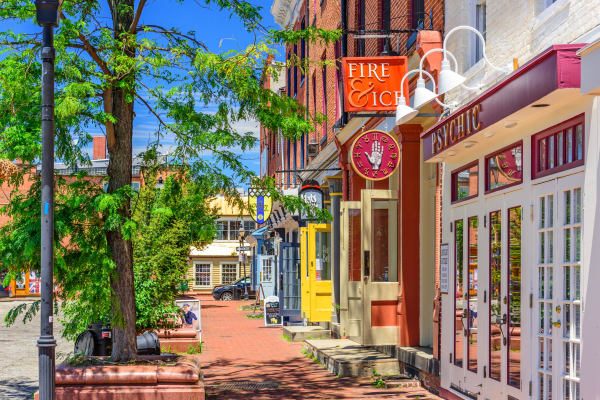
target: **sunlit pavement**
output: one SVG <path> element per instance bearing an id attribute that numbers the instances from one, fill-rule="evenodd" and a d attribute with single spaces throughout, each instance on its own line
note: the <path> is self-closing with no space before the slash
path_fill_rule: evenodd
<path id="1" fill-rule="evenodd" d="M 215 301 L 210 296 L 202 297 L 202 339 L 204 343 L 203 353 L 198 356 L 202 365 L 208 399 L 348 399 L 417 399 L 440 399 L 421 388 L 379 389 L 374 386 L 369 378 L 337 378 L 318 364 L 301 354 L 302 343 L 290 343 L 282 338 L 282 328 L 264 328 L 262 319 L 250 319 L 245 317 L 246 312 L 239 310 L 239 306 L 249 302 L 237 301 Z"/>

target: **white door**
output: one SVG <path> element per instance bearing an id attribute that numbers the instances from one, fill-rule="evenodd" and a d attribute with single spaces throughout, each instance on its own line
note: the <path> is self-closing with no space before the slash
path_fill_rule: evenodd
<path id="1" fill-rule="evenodd" d="M 274 256 L 267 256 L 263 255 L 261 258 L 261 277 L 260 282 L 262 287 L 261 298 L 263 300 L 267 297 L 272 296 L 276 296 L 277 294 L 275 291 L 275 276 L 276 278 L 275 269 L 275 263 Z"/>
<path id="2" fill-rule="evenodd" d="M 517 399 L 526 397 L 523 393 L 522 373 L 523 347 L 521 335 L 524 309 L 523 304 L 523 293 L 529 293 L 523 287 L 523 272 L 522 263 L 524 251 L 522 241 L 524 231 L 522 202 L 525 197 L 521 188 L 508 193 L 486 197 L 483 225 L 480 234 L 481 239 L 480 292 L 483 296 L 480 321 L 480 364 L 483 364 L 483 392 L 488 396 L 493 394 L 503 398 L 507 395 Z"/>
<path id="3" fill-rule="evenodd" d="M 451 209 L 453 244 L 451 251 L 453 255 L 453 284 L 452 294 L 454 298 L 454 340 L 450 370 L 451 388 L 475 397 L 481 391 L 482 379 L 481 369 L 478 364 L 480 343 L 479 332 L 480 318 L 479 311 L 482 307 L 482 299 L 480 295 L 479 276 L 479 264 L 481 247 L 479 241 L 480 236 L 479 231 L 482 212 L 482 206 L 477 201 L 457 206 Z"/>
<path id="4" fill-rule="evenodd" d="M 533 217 L 536 230 L 534 259 L 537 271 L 533 295 L 535 300 L 534 313 L 534 342 L 533 397 L 537 399 L 580 399 L 580 381 L 581 346 L 580 337 L 583 308 L 581 301 L 581 254 L 583 211 L 582 207 L 583 191 L 583 173 L 578 173 L 566 177 L 554 179 L 538 185 L 534 189 L 534 208 Z"/>

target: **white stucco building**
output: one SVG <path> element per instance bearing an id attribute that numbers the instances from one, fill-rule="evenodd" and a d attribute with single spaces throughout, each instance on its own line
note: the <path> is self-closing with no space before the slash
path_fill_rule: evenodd
<path id="1" fill-rule="evenodd" d="M 447 47 L 458 59 L 458 72 L 467 77 L 467 86 L 479 86 L 479 90 L 454 89 L 445 96 L 445 103 L 454 103 L 449 114 L 422 135 L 425 161 L 443 163 L 442 247 L 449 249 L 448 291 L 442 294 L 441 393 L 447 399 L 600 399 L 600 345 L 596 338 L 600 328 L 600 293 L 593 285 L 600 280 L 600 213 L 598 182 L 600 178 L 600 99 L 600 44 L 600 0 L 533 0 L 479 1 L 446 0 L 446 34 L 457 25 L 475 26 L 486 38 L 485 51 L 491 63 L 499 67 L 514 66 L 512 73 L 501 73 L 489 67 L 482 58 L 483 50 L 475 35 L 462 30 L 450 36 Z"/>

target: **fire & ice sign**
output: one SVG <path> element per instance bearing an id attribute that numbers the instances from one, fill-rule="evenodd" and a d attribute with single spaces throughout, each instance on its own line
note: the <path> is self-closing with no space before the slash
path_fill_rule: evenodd
<path id="1" fill-rule="evenodd" d="M 350 57 L 342 58 L 342 66 L 344 90 L 345 111 L 351 112 L 374 111 L 395 111 L 400 99 L 400 83 L 407 70 L 407 58 L 403 56 L 395 56 L 391 57 Z M 404 93 L 409 94 L 407 80 L 405 84 Z"/>
<path id="2" fill-rule="evenodd" d="M 358 136 L 353 143 L 350 152 L 351 164 L 355 172 L 364 178 L 370 180 L 382 180 L 388 178 L 395 171 L 399 164 L 400 160 L 400 153 L 399 146 L 395 138 L 391 135 L 385 132 L 376 130 L 372 130 L 363 133 Z"/>

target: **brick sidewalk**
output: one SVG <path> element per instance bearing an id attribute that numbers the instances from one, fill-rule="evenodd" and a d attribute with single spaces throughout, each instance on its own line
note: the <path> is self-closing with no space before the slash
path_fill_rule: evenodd
<path id="1" fill-rule="evenodd" d="M 377 389 L 371 384 L 369 379 L 345 378 L 337 378 L 301 353 L 302 343 L 291 343 L 282 339 L 282 328 L 265 328 L 261 319 L 249 319 L 244 316 L 246 312 L 239 311 L 238 307 L 246 302 L 238 301 L 225 302 L 202 296 L 202 339 L 204 343 L 204 352 L 198 356 L 202 364 L 208 399 L 392 399 L 440 399 L 420 388 L 394 389 Z M 252 390 L 233 389 L 242 381 L 256 383 L 265 386 Z M 232 386 L 225 388 L 225 383 Z"/>

